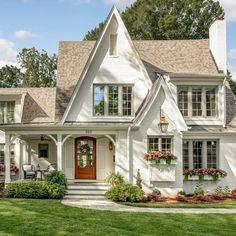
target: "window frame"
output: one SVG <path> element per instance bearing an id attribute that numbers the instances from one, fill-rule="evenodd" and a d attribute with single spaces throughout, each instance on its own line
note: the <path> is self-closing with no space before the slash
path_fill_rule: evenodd
<path id="1" fill-rule="evenodd" d="M 49 143 L 38 143 L 38 158 L 50 159 L 49 158 Z M 43 156 L 42 157 L 40 151 L 42 151 L 42 149 L 40 149 L 40 146 L 43 146 L 43 145 L 47 146 L 47 151 L 46 149 L 47 153 L 47 157 Z"/>
<path id="2" fill-rule="evenodd" d="M 147 149 L 148 153 L 150 151 L 154 151 L 148 147 L 150 147 L 150 139 L 158 139 L 158 149 L 156 150 L 162 151 L 162 139 L 169 139 L 171 140 L 170 143 L 171 146 L 170 151 L 171 152 L 173 153 L 174 148 L 173 145 L 174 144 L 173 140 L 173 136 L 169 135 L 162 136 L 158 135 L 149 135 L 151 136 L 147 136 Z"/>
<path id="3" fill-rule="evenodd" d="M 208 161 L 207 146 L 207 142 L 211 142 L 215 141 L 216 143 L 216 168 L 219 168 L 219 155 L 220 151 L 219 149 L 220 145 L 219 144 L 220 140 L 218 139 L 214 139 L 210 138 L 208 139 L 183 139 L 182 150 L 183 168 L 184 170 L 185 168 L 186 162 L 184 162 L 184 142 L 188 142 L 188 164 L 189 168 L 187 169 L 196 169 L 194 168 L 193 151 L 193 142 L 198 142 L 198 141 L 202 142 L 202 166 L 198 168 L 214 168 L 212 167 L 208 167 Z"/>
<path id="4" fill-rule="evenodd" d="M 15 119 L 16 119 L 15 115 L 16 107 L 16 101 L 14 100 L 0 100 L 0 116 L 2 116 L 2 118 L 0 120 L 0 124 L 6 124 L 15 123 Z M 8 115 L 9 117 L 9 115 L 13 116 L 12 119 L 12 121 L 9 121 Z M 10 109 L 11 108 L 13 109 Z"/>
<path id="5" fill-rule="evenodd" d="M 92 108 L 93 112 L 93 117 L 98 118 L 100 117 L 105 118 L 110 118 L 114 117 L 119 118 L 127 117 L 128 118 L 132 118 L 134 115 L 134 84 L 99 84 L 95 83 L 97 84 L 93 84 L 93 100 L 92 102 L 93 106 Z M 96 115 L 95 112 L 95 87 L 97 86 L 104 87 L 104 115 Z M 117 86 L 118 88 L 118 113 L 113 115 L 109 113 L 109 104 L 110 106 L 109 97 L 109 87 L 113 87 L 111 86 Z M 131 98 L 131 115 L 125 115 L 123 112 L 123 87 L 127 87 L 125 88 L 131 87 L 131 93 L 132 91 Z"/>
<path id="6" fill-rule="evenodd" d="M 180 102 L 182 103 L 179 98 L 179 93 L 181 89 L 187 91 L 187 101 L 186 101 L 188 105 L 187 104 L 188 109 L 187 111 L 187 115 L 183 115 L 186 118 L 191 118 L 195 119 L 202 118 L 207 118 L 209 119 L 214 118 L 218 118 L 219 114 L 218 109 L 218 97 L 219 89 L 217 85 L 208 85 L 204 86 L 194 85 L 177 85 L 177 101 L 178 107 L 181 113 L 182 114 L 184 114 L 183 113 L 179 106 Z M 193 89 L 201 89 L 201 115 L 193 115 Z M 212 112 L 216 114 L 207 116 L 207 111 L 208 111 L 206 102 L 207 98 L 206 99 L 208 89 L 215 89 L 215 97 L 214 112 Z"/>

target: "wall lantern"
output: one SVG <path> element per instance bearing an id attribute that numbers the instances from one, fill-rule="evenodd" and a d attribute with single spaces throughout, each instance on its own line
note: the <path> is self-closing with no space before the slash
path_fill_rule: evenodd
<path id="1" fill-rule="evenodd" d="M 43 141 L 44 141 L 44 137 L 45 136 L 41 135 L 40 140 Z"/>
<path id="2" fill-rule="evenodd" d="M 109 150 L 112 151 L 113 149 L 113 144 L 110 140 L 108 147 L 109 145 Z"/>
<path id="3" fill-rule="evenodd" d="M 161 108 L 160 111 L 160 123 L 158 125 L 162 133 L 166 133 L 168 129 L 169 124 L 167 120 L 166 119 L 165 115 L 163 114 L 162 113 Z"/>

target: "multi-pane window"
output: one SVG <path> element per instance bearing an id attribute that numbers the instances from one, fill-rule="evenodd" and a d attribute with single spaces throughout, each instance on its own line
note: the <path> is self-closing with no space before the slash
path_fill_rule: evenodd
<path id="1" fill-rule="evenodd" d="M 123 115 L 126 116 L 131 116 L 132 112 L 132 87 L 130 86 L 123 86 L 122 90 L 123 94 L 123 102 L 122 106 L 123 104 L 122 110 L 123 108 Z"/>
<path id="2" fill-rule="evenodd" d="M 216 168 L 217 166 L 217 145 L 216 141 L 207 141 L 207 167 L 210 168 Z"/>
<path id="3" fill-rule="evenodd" d="M 47 144 L 38 144 L 38 154 L 39 156 L 37 157 L 42 158 L 48 158 L 49 156 L 49 145 Z"/>
<path id="4" fill-rule="evenodd" d="M 186 169 L 210 168 L 218 168 L 217 156 L 219 151 L 218 148 L 218 141 L 216 140 L 183 140 L 183 168 Z"/>
<path id="5" fill-rule="evenodd" d="M 202 141 L 193 141 L 193 167 L 194 169 L 198 168 L 202 168 L 202 160 L 203 162 L 202 158 L 203 160 L 202 155 L 203 154 L 202 151 L 203 151 L 202 148 L 203 144 L 202 146 Z"/>
<path id="6" fill-rule="evenodd" d="M 189 169 L 189 141 L 184 140 L 183 143 L 183 168 L 185 169 Z"/>
<path id="7" fill-rule="evenodd" d="M 117 56 L 117 34 L 110 34 L 110 48 L 109 52 L 110 56 Z"/>
<path id="8" fill-rule="evenodd" d="M 104 114 L 104 86 L 96 85 L 94 87 L 94 115 L 97 116 L 103 116 Z"/>
<path id="9" fill-rule="evenodd" d="M 131 85 L 94 85 L 93 90 L 93 112 L 94 116 L 132 116 L 133 114 L 133 86 Z"/>
<path id="10" fill-rule="evenodd" d="M 13 101 L 1 101 L 0 104 L 0 123 L 14 123 L 15 106 L 15 102 Z"/>
<path id="11" fill-rule="evenodd" d="M 202 116 L 202 89 L 200 88 L 193 88 L 192 91 L 192 116 Z"/>
<path id="12" fill-rule="evenodd" d="M 113 85 L 108 87 L 109 89 L 109 93 L 108 108 L 108 112 L 109 116 L 117 116 L 118 114 L 118 107 L 119 103 L 118 94 L 118 86 L 115 86 Z"/>
<path id="13" fill-rule="evenodd" d="M 217 88 L 214 86 L 206 86 L 208 87 L 200 86 L 179 86 L 178 89 L 178 106 L 183 116 L 188 117 L 213 117 L 217 116 Z"/>
<path id="14" fill-rule="evenodd" d="M 4 164 L 5 153 L 4 146 L 5 148 L 5 144 L 0 144 L 0 164 Z M 10 161 L 11 163 L 15 163 L 15 146 L 13 143 L 10 147 Z"/>
<path id="15" fill-rule="evenodd" d="M 179 88 L 178 93 L 178 106 L 183 116 L 188 116 L 188 91 L 187 87 L 183 88 Z"/>
<path id="16" fill-rule="evenodd" d="M 166 152 L 167 151 L 172 151 L 172 138 L 170 137 L 148 137 L 148 151 L 153 151 L 158 150 Z"/>
<path id="17" fill-rule="evenodd" d="M 206 91 L 206 115 L 209 116 L 215 116 L 216 114 L 216 89 L 214 88 L 207 88 Z"/>

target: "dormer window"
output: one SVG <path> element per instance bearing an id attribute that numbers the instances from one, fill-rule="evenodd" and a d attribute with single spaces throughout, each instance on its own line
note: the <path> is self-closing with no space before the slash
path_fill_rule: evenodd
<path id="1" fill-rule="evenodd" d="M 0 101 L 0 124 L 9 123 L 14 123 L 15 117 L 14 119 L 15 107 L 15 101 Z"/>
<path id="2" fill-rule="evenodd" d="M 112 56 L 117 56 L 117 34 L 110 34 L 110 48 L 109 55 Z"/>

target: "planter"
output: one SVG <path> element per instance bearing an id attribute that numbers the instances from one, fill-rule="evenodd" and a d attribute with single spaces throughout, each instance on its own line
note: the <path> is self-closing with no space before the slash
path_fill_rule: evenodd
<path id="1" fill-rule="evenodd" d="M 5 172 L 0 171 L 0 176 L 5 176 Z M 11 172 L 11 176 L 15 176 L 16 174 L 16 172 Z"/>
<path id="2" fill-rule="evenodd" d="M 156 166 L 156 164 L 152 164 L 149 166 L 149 170 L 150 182 L 174 182 L 175 180 L 175 164 L 168 165 L 164 164 L 160 164 L 159 166 Z"/>
<path id="3" fill-rule="evenodd" d="M 198 175 L 193 175 L 195 176 L 187 176 L 189 177 L 184 176 L 184 180 L 187 181 L 217 181 L 215 180 L 214 180 L 212 176 L 206 175 L 202 177 L 200 177 L 200 179 Z M 220 180 L 220 178 L 216 179 L 219 180 Z"/>

